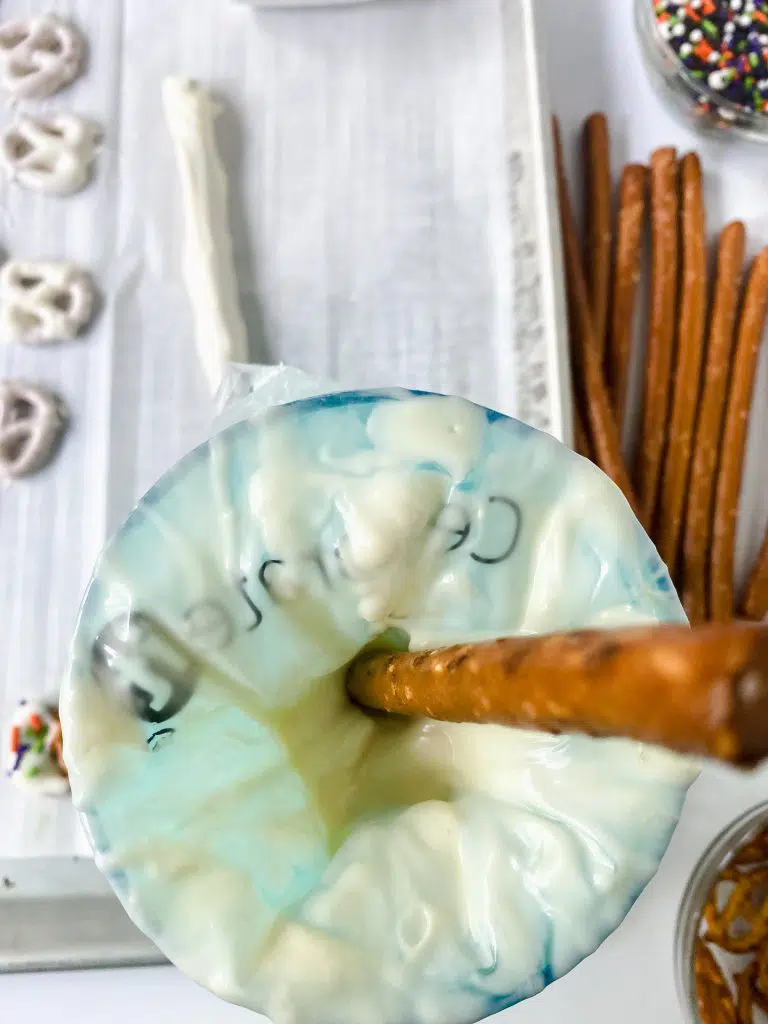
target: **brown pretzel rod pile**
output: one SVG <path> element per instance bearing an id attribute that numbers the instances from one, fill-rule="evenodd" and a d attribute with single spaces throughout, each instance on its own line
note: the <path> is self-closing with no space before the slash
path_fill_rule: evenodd
<path id="1" fill-rule="evenodd" d="M 684 541 L 683 594 L 686 611 L 692 623 L 707 621 L 709 613 L 708 582 L 708 565 L 713 526 L 714 494 L 734 336 L 744 263 L 746 238 L 744 224 L 735 221 L 723 230 L 719 242 L 713 300 L 708 337 L 703 388 L 695 436 Z"/>
<path id="2" fill-rule="evenodd" d="M 353 700 L 368 709 L 453 722 L 493 723 L 552 732 L 581 732 L 596 736 L 615 736 L 659 745 L 683 753 L 711 757 L 746 767 L 755 765 L 768 755 L 768 626 L 750 623 L 732 623 L 689 629 L 683 626 L 654 626 L 605 631 L 591 630 L 541 636 L 512 638 L 421 653 L 374 653 L 360 658 L 349 670 L 346 687 Z"/>
<path id="3" fill-rule="evenodd" d="M 638 448 L 636 464 L 636 485 L 641 511 L 641 521 L 650 530 L 658 498 L 670 400 L 677 304 L 679 246 L 678 239 L 679 200 L 677 155 L 673 148 L 668 147 L 655 151 L 651 157 L 651 303 L 642 423 L 642 443 Z"/>
<path id="4" fill-rule="evenodd" d="M 679 164 L 675 150 L 666 146 L 652 154 L 650 173 L 640 164 L 626 165 L 621 176 L 616 220 L 609 319 L 603 366 L 589 366 L 587 350 L 599 349 L 594 327 L 600 292 L 589 293 L 584 282 L 585 271 L 567 235 L 576 231 L 566 182 L 559 182 L 564 227 L 576 414 L 580 416 L 579 448 L 622 487 L 666 562 L 692 622 L 728 621 L 737 611 L 755 621 L 768 616 L 768 536 L 741 601 L 736 601 L 734 575 L 736 526 L 757 357 L 768 311 L 764 296 L 766 274 L 763 254 L 759 254 L 742 295 L 746 231 L 740 221 L 727 226 L 722 234 L 710 293 L 707 269 L 706 218 L 700 162 L 696 154 L 687 154 Z M 625 453 L 607 445 L 601 393 L 607 390 L 619 436 L 623 433 L 627 409 L 627 386 L 633 355 L 634 307 L 642 275 L 645 226 L 650 225 L 651 249 L 649 318 L 641 415 L 634 460 L 635 478 L 627 482 Z M 583 130 L 588 172 L 594 163 L 610 173 L 609 132 L 602 116 L 591 117 Z M 593 220 L 595 183 L 606 175 L 587 174 L 587 224 Z M 558 178 L 565 179 L 558 138 Z"/>
<path id="5" fill-rule="evenodd" d="M 716 621 L 726 622 L 735 614 L 734 585 L 734 563 L 737 520 L 749 419 L 757 361 L 768 312 L 768 248 L 761 251 L 753 263 L 746 287 L 732 365 L 716 487 L 710 594 L 712 618 Z"/>
<path id="6" fill-rule="evenodd" d="M 625 168 L 621 179 L 617 220 L 617 236 L 611 307 L 611 322 L 606 354 L 606 374 L 617 422 L 621 430 L 625 421 L 631 356 L 635 301 L 640 278 L 647 205 L 648 171 L 644 165 L 631 164 Z"/>
<path id="7" fill-rule="evenodd" d="M 686 154 L 681 163 L 682 203 L 682 268 L 679 309 L 679 325 L 674 383 L 660 496 L 655 522 L 658 549 L 662 559 L 673 574 L 677 566 L 684 517 L 686 490 L 688 485 L 693 436 L 699 401 L 707 309 L 707 267 L 706 222 L 701 164 L 697 154 Z"/>
<path id="8" fill-rule="evenodd" d="M 586 195 L 586 240 L 584 261 L 588 283 L 590 307 L 592 311 L 595 345 L 601 364 L 604 359 L 611 273 L 612 218 L 611 201 L 612 192 L 610 158 L 610 146 L 607 117 L 601 113 L 595 113 L 588 118 L 584 126 L 583 137 Z"/>
<path id="9" fill-rule="evenodd" d="M 637 510 L 637 504 L 623 458 L 620 437 L 605 383 L 601 362 L 598 356 L 578 234 L 567 182 L 559 124 L 554 120 L 554 141 L 569 308 L 571 319 L 571 356 L 576 387 L 576 397 L 584 413 L 592 451 L 598 465 L 610 476 L 623 492 L 632 508 Z"/>

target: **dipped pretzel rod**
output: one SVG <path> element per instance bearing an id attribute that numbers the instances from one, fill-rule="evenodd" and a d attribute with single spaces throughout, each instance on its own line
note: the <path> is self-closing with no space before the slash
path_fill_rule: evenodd
<path id="1" fill-rule="evenodd" d="M 347 687 L 352 700 L 367 709 L 452 722 L 493 723 L 550 732 L 582 732 L 593 736 L 620 737 L 659 745 L 681 753 L 715 758 L 744 767 L 754 766 L 768 755 L 768 626 L 751 623 L 689 627 L 665 625 L 511 638 L 420 653 L 372 653 L 359 657 L 348 670 Z"/>

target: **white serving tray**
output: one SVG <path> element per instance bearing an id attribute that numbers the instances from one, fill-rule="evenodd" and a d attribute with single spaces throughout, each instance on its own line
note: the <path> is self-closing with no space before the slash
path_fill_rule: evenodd
<path id="1" fill-rule="evenodd" d="M 23 16 L 52 7 L 80 23 L 92 44 L 89 74 L 50 104 L 94 117 L 106 131 L 95 185 L 70 201 L 43 198 L 0 183 L 4 246 L 13 256 L 69 258 L 93 269 L 106 297 L 102 314 L 86 341 L 49 351 L 10 348 L 0 351 L 0 375 L 44 381 L 61 392 L 73 412 L 73 427 L 59 459 L 44 475 L 0 494 L 0 725 L 22 697 L 55 696 L 81 596 L 99 549 L 136 500 L 179 456 L 206 436 L 213 408 L 195 357 L 189 308 L 180 278 L 183 234 L 172 150 L 160 112 L 160 85 L 167 74 L 184 74 L 211 84 L 228 102 L 220 124 L 223 156 L 231 174 L 234 242 L 255 361 L 283 361 L 354 386 L 397 384 L 463 393 L 568 439 L 570 414 L 558 222 L 552 183 L 549 122 L 534 16 L 535 0 L 384 0 L 333 9 L 255 12 L 235 0 L 100 0 L 4 0 L 0 18 Z M 94 866 L 73 810 L 67 803 L 34 803 L 0 778 L 0 883 L 0 971 L 157 962 L 160 956 L 129 922 Z M 508 57 L 497 73 L 478 75 L 474 63 L 504 43 Z M 393 65 L 378 48 L 389 33 L 403 36 Z M 501 184 L 506 150 L 510 187 L 494 190 L 495 172 Z M 445 103 L 430 96 L 430 73 L 440 84 Z M 495 32 L 481 19 L 483 14 L 497 19 Z"/>

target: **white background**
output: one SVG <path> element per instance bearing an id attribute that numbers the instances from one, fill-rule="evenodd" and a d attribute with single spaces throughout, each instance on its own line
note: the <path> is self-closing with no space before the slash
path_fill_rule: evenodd
<path id="1" fill-rule="evenodd" d="M 700 143 L 669 116 L 648 87 L 634 40 L 630 0 L 538 0 L 550 64 L 550 98 L 561 118 L 570 146 L 585 115 L 598 108 L 611 114 L 617 163 L 632 159 L 644 160 L 655 145 L 674 143 L 683 151 L 696 146 L 704 159 L 713 230 L 735 215 L 746 220 L 753 248 L 768 241 L 768 195 L 764 183 L 768 152 L 736 144 Z M 674 922 L 681 891 L 696 859 L 719 828 L 766 793 L 766 775 L 749 781 L 705 778 L 695 786 L 673 844 L 659 874 L 619 931 L 593 957 L 537 998 L 497 1018 L 525 1024 L 602 1024 L 619 1019 L 630 1024 L 683 1019 L 675 995 L 672 951 Z M 257 1020 L 252 1014 L 219 1003 L 169 967 L 138 971 L 0 978 L 0 1011 L 2 1018 L 41 1021 L 54 1015 L 61 1024 L 164 1024 L 175 1019 L 190 1024 L 227 1024 Z M 747 514 L 741 538 L 743 553 L 751 552 L 760 543 L 768 501 L 768 475 L 759 471 L 759 452 L 764 453 L 768 436 L 768 419 L 765 415 L 766 367 L 764 359 L 757 390 L 758 416 L 754 424 Z"/>

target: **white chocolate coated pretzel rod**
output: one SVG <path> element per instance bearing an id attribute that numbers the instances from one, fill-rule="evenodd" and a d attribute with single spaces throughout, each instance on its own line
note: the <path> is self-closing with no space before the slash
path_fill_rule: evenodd
<path id="1" fill-rule="evenodd" d="M 244 363 L 248 361 L 247 331 L 240 306 L 229 221 L 227 178 L 217 150 L 214 131 L 217 108 L 211 96 L 199 83 L 176 77 L 165 80 L 163 87 L 163 100 L 168 127 L 174 143 L 181 182 L 187 235 L 184 263 L 185 280 L 195 322 L 195 331 L 199 358 L 213 393 L 219 389 L 228 363 Z"/>

